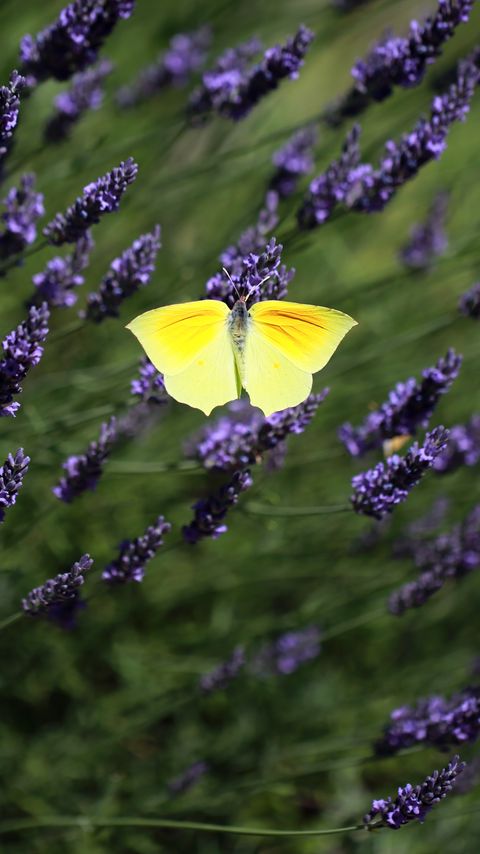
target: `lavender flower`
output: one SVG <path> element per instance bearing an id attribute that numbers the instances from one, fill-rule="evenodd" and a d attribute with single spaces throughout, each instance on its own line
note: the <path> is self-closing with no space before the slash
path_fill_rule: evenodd
<path id="1" fill-rule="evenodd" d="M 266 418 L 257 410 L 251 407 L 246 410 L 236 402 L 230 406 L 230 414 L 221 418 L 205 429 L 190 452 L 203 464 L 206 469 L 227 470 L 257 463 L 265 453 L 283 445 L 289 434 L 300 434 L 305 430 L 328 393 L 329 389 L 325 389 L 319 394 L 312 394 L 302 403 L 295 407 L 283 410 Z"/>
<path id="2" fill-rule="evenodd" d="M 0 233 L 0 258 L 4 259 L 21 252 L 36 239 L 36 220 L 44 214 L 43 194 L 35 192 L 35 174 L 27 173 L 20 178 L 20 186 L 12 188 L 1 202 L 6 207 L 1 216 L 4 231 Z"/>
<path id="3" fill-rule="evenodd" d="M 112 417 L 109 422 L 103 423 L 101 427 L 99 439 L 90 443 L 85 453 L 71 456 L 64 462 L 62 467 L 66 472 L 66 476 L 62 477 L 58 485 L 52 489 L 55 496 L 66 503 L 70 503 L 86 490 L 94 490 L 103 472 L 103 467 L 109 455 L 117 436 L 116 418 Z"/>
<path id="4" fill-rule="evenodd" d="M 140 582 L 144 579 L 146 565 L 155 555 L 158 550 L 163 544 L 163 536 L 171 530 L 171 525 L 165 521 L 163 516 L 159 516 L 153 525 L 149 526 L 143 535 L 133 540 L 125 540 L 120 544 L 118 557 L 112 562 L 106 566 L 102 574 L 103 580 L 110 583 Z"/>
<path id="5" fill-rule="evenodd" d="M 476 283 L 466 292 L 462 295 L 459 301 L 459 309 L 461 313 L 474 319 L 480 319 L 480 283 Z"/>
<path id="6" fill-rule="evenodd" d="M 137 175 L 138 167 L 133 158 L 128 158 L 125 162 L 121 162 L 119 166 L 84 187 L 82 196 L 77 198 L 73 205 L 68 208 L 65 214 L 58 213 L 50 223 L 42 230 L 49 243 L 55 245 L 61 245 L 66 242 L 73 243 L 77 242 L 93 224 L 98 223 L 103 215 L 117 211 L 122 197 L 129 184 L 133 183 Z"/>
<path id="7" fill-rule="evenodd" d="M 117 95 L 117 103 L 124 108 L 128 108 L 148 99 L 168 87 L 182 87 L 186 85 L 193 74 L 204 65 L 208 48 L 211 42 L 211 32 L 209 28 L 204 26 L 193 32 L 177 34 L 171 39 L 168 50 L 162 54 L 150 65 L 143 69 L 133 83 L 120 89 Z"/>
<path id="8" fill-rule="evenodd" d="M 97 66 L 82 72 L 73 77 L 71 88 L 57 96 L 55 100 L 55 111 L 46 124 L 44 130 L 44 137 L 47 142 L 57 143 L 66 139 L 74 126 L 88 110 L 97 110 L 101 107 L 103 100 L 103 81 L 110 73 L 113 65 L 106 60 L 100 62 Z"/>
<path id="9" fill-rule="evenodd" d="M 23 611 L 30 616 L 49 615 L 53 608 L 78 599 L 79 595 L 79 589 L 84 583 L 86 574 L 91 568 L 93 561 L 88 554 L 84 554 L 66 573 L 61 573 L 45 582 L 41 587 L 35 588 L 22 600 Z"/>
<path id="10" fill-rule="evenodd" d="M 20 100 L 19 96 L 26 84 L 26 80 L 15 69 L 10 76 L 9 84 L 5 86 L 0 86 L 0 172 L 5 158 L 11 147 L 15 130 L 17 126 L 18 122 L 20 107 Z"/>
<path id="11" fill-rule="evenodd" d="M 423 783 L 414 787 L 409 784 L 398 789 L 398 794 L 393 802 L 391 798 L 374 800 L 370 811 L 364 818 L 364 824 L 367 830 L 373 830 L 380 827 L 385 827 L 395 830 L 412 821 L 417 820 L 422 824 L 435 803 L 439 803 L 452 789 L 458 776 L 466 767 L 464 762 L 460 762 L 459 756 L 455 756 L 441 772 L 434 771 L 432 775 L 427 777 Z"/>
<path id="12" fill-rule="evenodd" d="M 472 687 L 455 694 L 449 700 L 439 695 L 420 700 L 415 706 L 403 706 L 392 711 L 390 718 L 390 722 L 385 728 L 383 737 L 375 745 L 376 754 L 384 756 L 392 755 L 403 749 L 419 744 L 424 744 L 442 748 L 455 744 L 474 742 L 480 734 L 480 687 Z"/>
<path id="13" fill-rule="evenodd" d="M 445 231 L 445 221 L 448 199 L 448 194 L 443 192 L 437 195 L 428 213 L 426 221 L 422 224 L 417 224 L 412 228 L 409 241 L 402 249 L 400 253 L 400 259 L 407 268 L 418 270 L 427 270 L 431 268 L 436 258 L 444 254 L 448 246 L 448 242 Z"/>
<path id="14" fill-rule="evenodd" d="M 81 312 L 80 316 L 94 322 L 99 323 L 109 317 L 118 317 L 121 303 L 136 292 L 139 288 L 147 285 L 155 269 L 155 259 L 160 246 L 160 226 L 156 225 L 152 232 L 142 235 L 133 241 L 132 245 L 113 261 L 108 272 L 103 278 L 98 292 L 90 293 L 88 297 L 86 310 Z"/>
<path id="15" fill-rule="evenodd" d="M 374 468 L 355 476 L 352 480 L 353 494 L 351 499 L 354 512 L 380 519 L 392 512 L 396 505 L 405 501 L 409 493 L 420 481 L 428 469 L 431 468 L 435 459 L 445 446 L 448 438 L 448 431 L 442 427 L 438 427 L 426 435 L 423 446 L 414 443 L 403 458 L 396 454 L 390 457 L 383 463 L 378 463 Z"/>
<path id="16" fill-rule="evenodd" d="M 71 307 L 77 301 L 77 295 L 73 290 L 83 285 L 85 279 L 80 273 L 88 266 L 90 253 L 93 247 L 93 241 L 88 231 L 76 243 L 73 253 L 65 257 L 57 256 L 48 261 L 43 272 L 34 275 L 32 280 L 36 290 L 28 305 L 37 305 L 42 302 L 46 302 L 51 307 L 59 307 L 64 308 Z"/>
<path id="17" fill-rule="evenodd" d="M 296 132 L 281 149 L 276 152 L 273 157 L 273 163 L 277 167 L 269 185 L 270 189 L 278 193 L 281 198 L 286 198 L 295 192 L 300 177 L 312 171 L 314 163 L 313 158 L 313 149 L 317 140 L 317 132 L 314 126 L 308 126 Z"/>
<path id="18" fill-rule="evenodd" d="M 35 36 L 26 35 L 21 39 L 20 48 L 21 70 L 29 79 L 29 84 L 33 86 L 42 81 L 52 77 L 58 80 L 68 80 L 75 72 L 82 71 L 97 60 L 99 50 L 119 20 L 129 18 L 134 8 L 134 0 L 75 0 L 61 11 L 57 20 Z"/>
<path id="19" fill-rule="evenodd" d="M 310 184 L 309 190 L 297 214 L 298 222 L 301 229 L 311 229 L 323 224 L 330 218 L 336 206 L 339 202 L 347 203 L 352 186 L 352 173 L 356 176 L 360 173 L 357 168 L 360 161 L 360 150 L 359 146 L 360 126 L 355 124 L 345 140 L 340 157 L 337 161 L 333 161 L 324 173 L 314 179 Z"/>
<path id="20" fill-rule="evenodd" d="M 394 390 L 389 393 L 388 400 L 377 409 L 371 412 L 360 427 L 355 428 L 348 422 L 342 425 L 338 432 L 339 437 L 352 456 L 362 456 L 368 451 L 381 446 L 385 440 L 404 435 L 410 436 L 416 433 L 418 427 L 426 427 L 441 397 L 447 392 L 458 375 L 463 358 L 456 354 L 453 349 L 449 349 L 445 357 L 439 359 L 435 366 L 424 370 L 422 374 L 423 379 L 419 384 L 413 377 L 395 386 Z"/>
<path id="21" fill-rule="evenodd" d="M 198 782 L 198 781 L 208 770 L 208 764 L 202 760 L 194 763 L 190 766 L 179 776 L 168 782 L 168 789 L 171 795 L 177 795 L 181 794 L 189 789 Z"/>
<path id="22" fill-rule="evenodd" d="M 5 337 L 2 343 L 3 355 L 0 361 L 0 416 L 14 416 L 20 407 L 20 403 L 13 401 L 13 397 L 22 391 L 21 383 L 26 376 L 30 368 L 38 364 L 43 354 L 43 343 L 48 333 L 49 310 L 47 304 L 43 303 L 39 308 L 35 307 L 30 307 L 27 319 Z"/>
<path id="23" fill-rule="evenodd" d="M 389 611 L 398 617 L 408 609 L 421 606 L 449 580 L 461 578 L 480 567 L 480 504 L 474 508 L 465 520 L 446 533 L 441 534 L 432 540 L 409 541 L 407 547 L 410 551 L 417 567 L 422 571 L 415 580 L 404 585 L 392 594 L 389 600 Z"/>
<path id="24" fill-rule="evenodd" d="M 0 524 L 4 521 L 6 510 L 15 504 L 19 492 L 22 486 L 23 480 L 28 470 L 30 458 L 24 454 L 23 448 L 19 448 L 13 457 L 10 453 L 0 469 Z"/>
<path id="25" fill-rule="evenodd" d="M 470 466 L 476 465 L 480 459 L 480 415 L 474 414 L 466 425 L 456 425 L 450 429 L 448 442 L 444 450 L 436 459 L 432 468 L 437 472 L 441 474 L 452 472 L 463 465 Z"/>
<path id="26" fill-rule="evenodd" d="M 225 688 L 228 684 L 236 678 L 240 671 L 244 668 L 246 660 L 243 646 L 237 646 L 233 651 L 231 657 L 208 673 L 204 674 L 199 681 L 199 687 L 202 693 L 206 695 Z"/>
<path id="27" fill-rule="evenodd" d="M 154 366 L 145 355 L 140 361 L 139 376 L 131 381 L 131 394 L 139 398 L 141 402 L 150 403 L 164 403 L 167 399 L 163 376 Z"/>
<path id="28" fill-rule="evenodd" d="M 221 487 L 212 495 L 193 504 L 194 518 L 190 523 L 182 528 L 182 533 L 186 542 L 192 545 L 207 537 L 215 539 L 228 530 L 224 520 L 230 507 L 238 503 L 239 495 L 253 485 L 253 481 L 248 470 L 235 471 L 230 480 Z"/>
<path id="29" fill-rule="evenodd" d="M 296 79 L 303 64 L 305 55 L 314 36 L 312 32 L 302 25 L 293 38 L 288 39 L 283 46 L 278 45 L 266 51 L 261 62 L 251 69 L 247 67 L 248 60 L 260 47 L 257 42 L 253 41 L 225 53 L 218 61 L 215 67 L 203 75 L 202 84 L 191 96 L 189 104 L 189 113 L 191 118 L 197 121 L 203 121 L 213 112 L 234 120 L 245 118 L 257 103 L 270 92 L 277 88 L 281 80 L 287 78 Z"/>
<path id="30" fill-rule="evenodd" d="M 294 672 L 304 663 L 315 658 L 319 655 L 321 647 L 320 636 L 320 629 L 316 626 L 310 626 L 299 631 L 294 631 L 283 634 L 273 642 L 262 647 L 253 660 L 252 669 L 262 675 L 269 673 L 281 675 L 288 675 Z"/>

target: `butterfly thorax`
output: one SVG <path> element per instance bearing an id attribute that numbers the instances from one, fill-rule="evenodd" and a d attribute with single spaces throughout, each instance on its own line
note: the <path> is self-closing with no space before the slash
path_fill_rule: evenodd
<path id="1" fill-rule="evenodd" d="M 228 320 L 230 332 L 235 347 L 241 354 L 244 349 L 249 321 L 249 313 L 245 303 L 245 299 L 240 298 L 234 305 L 229 316 Z"/>

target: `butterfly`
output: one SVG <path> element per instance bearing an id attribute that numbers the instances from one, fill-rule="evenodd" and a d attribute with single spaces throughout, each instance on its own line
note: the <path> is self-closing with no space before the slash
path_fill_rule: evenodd
<path id="1" fill-rule="evenodd" d="M 166 306 L 145 312 L 131 321 L 127 327 L 137 338 L 154 366 L 163 374 L 166 390 L 175 400 L 199 409 L 209 416 L 213 408 L 240 397 L 243 388 L 247 391 L 252 405 L 258 407 L 267 415 L 297 405 L 305 400 L 311 391 L 313 374 L 325 366 L 346 334 L 357 323 L 349 316 L 334 309 L 279 300 L 258 301 L 247 309 L 248 295 L 239 297 L 231 310 L 223 301 L 207 299 Z"/>

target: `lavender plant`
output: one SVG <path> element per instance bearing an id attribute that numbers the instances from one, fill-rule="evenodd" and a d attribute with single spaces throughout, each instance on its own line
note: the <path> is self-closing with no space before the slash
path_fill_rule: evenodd
<path id="1" fill-rule="evenodd" d="M 9 83 L 5 86 L 0 86 L 0 177 L 2 173 L 4 162 L 12 146 L 15 132 L 18 124 L 20 108 L 20 95 L 26 84 L 26 80 L 15 69 L 10 76 Z"/>
<path id="2" fill-rule="evenodd" d="M 164 516 L 159 516 L 152 526 L 148 526 L 144 534 L 133 540 L 125 540 L 120 544 L 118 557 L 106 566 L 102 574 L 103 580 L 109 583 L 142 582 L 144 577 L 146 565 L 155 555 L 164 542 L 163 536 L 171 530 L 171 525 L 165 521 Z"/>
<path id="3" fill-rule="evenodd" d="M 448 246 L 448 242 L 445 230 L 445 221 L 448 203 L 448 193 L 441 192 L 437 194 L 431 206 L 426 219 L 424 223 L 413 226 L 408 243 L 401 250 L 399 256 L 401 261 L 408 269 L 419 270 L 430 270 L 436 259 L 445 253 Z"/>
<path id="4" fill-rule="evenodd" d="M 19 448 L 14 456 L 10 453 L 0 469 L 0 524 L 4 522 L 6 511 L 15 504 L 30 463 L 30 458 L 24 454 L 23 448 Z"/>
<path id="5" fill-rule="evenodd" d="M 71 603 L 78 600 L 80 588 L 85 583 L 85 576 L 92 567 L 93 561 L 88 554 L 84 554 L 67 572 L 58 574 L 53 578 L 48 580 L 41 586 L 33 589 L 22 601 L 23 612 L 29 616 L 50 616 L 56 607 Z"/>
<path id="6" fill-rule="evenodd" d="M 35 241 L 37 232 L 36 227 L 36 220 L 44 215 L 43 194 L 35 191 L 36 176 L 32 173 L 28 173 L 21 176 L 19 187 L 12 187 L 2 201 L 5 210 L 1 213 L 2 229 L 0 236 L 0 259 L 5 259 L 10 256 L 18 254 Z"/>
<path id="7" fill-rule="evenodd" d="M 205 538 L 216 539 L 228 530 L 227 526 L 224 521 L 230 507 L 237 504 L 240 494 L 252 486 L 253 482 L 248 469 L 234 471 L 230 480 L 209 496 L 196 502 L 193 506 L 194 516 L 191 522 L 182 528 L 182 532 L 185 542 L 194 545 Z"/>
<path id="8" fill-rule="evenodd" d="M 86 490 L 94 491 L 103 472 L 103 468 L 108 458 L 113 445 L 118 436 L 116 419 L 112 417 L 109 421 L 102 424 L 98 440 L 91 442 L 83 454 L 69 456 L 62 466 L 66 473 L 52 490 L 54 495 L 60 500 L 69 504 Z"/>
<path id="9" fill-rule="evenodd" d="M 103 81 L 112 71 L 112 65 L 108 60 L 103 60 L 96 66 L 79 73 L 73 77 L 70 89 L 57 96 L 54 103 L 55 111 L 48 120 L 44 128 L 44 137 L 47 142 L 59 143 L 67 139 L 73 128 L 85 113 L 91 110 L 99 110 L 103 101 Z"/>
<path id="10" fill-rule="evenodd" d="M 167 399 L 167 395 L 162 374 L 158 372 L 147 356 L 143 356 L 140 361 L 138 377 L 134 378 L 131 383 L 131 394 L 142 403 L 164 404 Z"/>
<path id="11" fill-rule="evenodd" d="M 476 319 L 480 319 L 480 283 L 475 283 L 469 290 L 462 295 L 459 301 L 459 311 L 466 316 Z"/>
<path id="12" fill-rule="evenodd" d="M 246 661 L 245 652 L 243 646 L 236 646 L 230 657 L 219 665 L 209 672 L 202 675 L 198 684 L 201 692 L 205 695 L 209 695 L 219 690 L 223 690 L 229 683 L 235 679 L 245 666 Z"/>
<path id="13" fill-rule="evenodd" d="M 277 193 L 283 199 L 291 195 L 296 191 L 299 180 L 301 176 L 309 174 L 314 168 L 313 150 L 317 141 L 317 132 L 314 124 L 296 131 L 283 147 L 275 152 L 272 159 L 276 170 L 269 183 L 269 189 Z"/>
<path id="14" fill-rule="evenodd" d="M 56 256 L 47 262 L 43 272 L 35 274 L 32 278 L 35 291 L 28 304 L 33 305 L 38 305 L 44 302 L 52 308 L 67 308 L 73 306 L 77 300 L 76 289 L 84 285 L 84 276 L 80 274 L 88 265 L 94 244 L 89 231 L 87 231 L 76 243 L 72 253 L 64 257 Z"/>
<path id="15" fill-rule="evenodd" d="M 3 355 L 0 361 L 0 417 L 9 416 L 15 416 L 21 405 L 14 397 L 22 392 L 22 383 L 30 369 L 39 363 L 44 351 L 43 344 L 48 333 L 49 310 L 46 301 L 38 307 L 32 306 L 29 310 L 27 319 L 5 337 L 2 343 Z"/>
<path id="16" fill-rule="evenodd" d="M 433 467 L 436 472 L 443 474 L 454 471 L 461 466 L 474 466 L 480 461 L 480 415 L 474 414 L 466 424 L 453 426 L 449 432 L 449 437 L 445 448 L 435 461 Z"/>

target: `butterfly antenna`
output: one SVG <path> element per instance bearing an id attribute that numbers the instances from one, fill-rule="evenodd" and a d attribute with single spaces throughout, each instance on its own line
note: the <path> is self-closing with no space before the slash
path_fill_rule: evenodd
<path id="1" fill-rule="evenodd" d="M 235 291 L 237 295 L 237 296 L 240 300 L 240 294 L 230 274 L 227 269 L 223 266 L 223 271 L 227 277 L 231 285 Z"/>
<path id="2" fill-rule="evenodd" d="M 269 274 L 262 279 L 257 285 L 252 286 L 252 287 L 249 291 L 246 297 L 246 301 L 248 300 L 252 293 L 263 285 L 272 275 L 270 272 Z"/>

